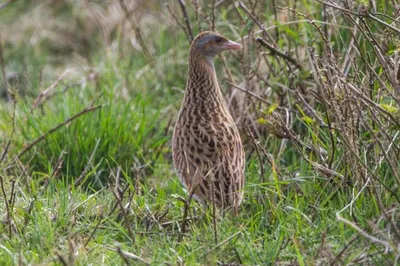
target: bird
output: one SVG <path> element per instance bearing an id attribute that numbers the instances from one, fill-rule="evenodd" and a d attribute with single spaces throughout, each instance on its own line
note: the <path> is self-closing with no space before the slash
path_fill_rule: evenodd
<path id="1" fill-rule="evenodd" d="M 238 43 L 230 40 L 216 32 L 206 31 L 198 34 L 191 44 L 189 54 L 188 76 L 184 95 L 175 125 L 172 140 L 172 151 L 174 164 L 179 178 L 191 197 L 205 206 L 210 203 L 219 208 L 225 210 L 230 208 L 237 214 L 239 205 L 242 201 L 244 193 L 243 189 L 245 180 L 245 155 L 241 138 L 237 127 L 229 111 L 218 82 L 214 64 L 214 58 L 223 51 L 240 49 L 243 47 Z"/>

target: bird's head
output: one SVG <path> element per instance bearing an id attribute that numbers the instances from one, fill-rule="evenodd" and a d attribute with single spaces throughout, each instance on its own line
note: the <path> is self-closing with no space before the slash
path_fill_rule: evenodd
<path id="1" fill-rule="evenodd" d="M 228 50 L 234 50 L 243 48 L 239 43 L 234 42 L 219 34 L 215 32 L 207 31 L 199 34 L 193 41 L 191 46 L 193 50 L 207 58 L 211 59 L 218 54 L 223 51 Z"/>

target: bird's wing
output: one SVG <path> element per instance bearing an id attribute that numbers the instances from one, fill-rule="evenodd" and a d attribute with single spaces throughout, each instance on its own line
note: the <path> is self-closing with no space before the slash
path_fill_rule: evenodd
<path id="1" fill-rule="evenodd" d="M 199 128 L 200 134 L 197 135 L 198 143 L 201 143 L 201 150 L 197 151 L 196 155 L 203 159 L 205 163 L 203 167 L 203 183 L 204 187 L 212 187 L 206 181 L 210 181 L 214 183 L 214 187 L 216 200 L 220 202 L 220 204 L 225 205 L 239 204 L 242 194 L 242 190 L 244 183 L 244 153 L 239 133 L 233 121 L 224 120 L 219 123 L 205 124 L 204 128 L 200 122 Z"/>
<path id="2" fill-rule="evenodd" d="M 225 119 L 221 119 L 210 123 L 210 121 L 201 120 L 194 123 L 182 125 L 174 134 L 173 142 L 174 158 L 175 165 L 178 170 L 178 175 L 189 191 L 193 190 L 200 198 L 207 198 L 213 202 L 213 197 L 218 205 L 239 205 L 242 195 L 242 190 L 244 182 L 244 153 L 239 133 L 233 121 L 229 121 Z"/>

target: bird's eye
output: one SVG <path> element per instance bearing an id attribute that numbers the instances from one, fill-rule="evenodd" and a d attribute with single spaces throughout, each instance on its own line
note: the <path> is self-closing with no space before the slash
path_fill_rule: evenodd
<path id="1" fill-rule="evenodd" d="M 218 37 L 217 37 L 215 41 L 217 42 L 215 43 L 221 43 L 222 42 L 222 38 Z"/>

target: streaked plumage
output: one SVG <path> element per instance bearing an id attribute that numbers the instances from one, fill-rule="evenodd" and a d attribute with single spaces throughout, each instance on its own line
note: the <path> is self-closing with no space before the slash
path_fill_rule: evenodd
<path id="1" fill-rule="evenodd" d="M 232 117 L 227 108 L 218 83 L 214 67 L 214 56 L 224 50 L 235 49 L 241 49 L 240 45 L 214 32 L 203 32 L 198 35 L 193 42 L 190 49 L 188 78 L 184 97 L 175 127 L 172 146 L 174 163 L 181 181 L 185 186 L 189 193 L 194 192 L 193 197 L 201 202 L 215 202 L 216 206 L 224 209 L 232 206 L 236 212 L 243 196 L 245 157 L 240 136 Z"/>

